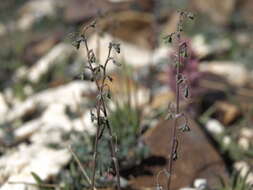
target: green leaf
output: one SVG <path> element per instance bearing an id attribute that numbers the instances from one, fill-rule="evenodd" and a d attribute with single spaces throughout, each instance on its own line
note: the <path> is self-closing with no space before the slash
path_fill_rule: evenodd
<path id="1" fill-rule="evenodd" d="M 31 174 L 35 180 L 37 184 L 42 184 L 43 182 L 41 179 L 36 173 L 32 172 L 31 173 Z"/>

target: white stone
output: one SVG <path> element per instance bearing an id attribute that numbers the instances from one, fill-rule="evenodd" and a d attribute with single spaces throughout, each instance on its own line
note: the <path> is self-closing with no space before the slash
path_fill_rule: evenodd
<path id="1" fill-rule="evenodd" d="M 166 63 L 168 59 L 168 55 L 173 52 L 173 50 L 171 46 L 165 46 L 165 45 L 160 47 L 156 49 L 155 48 L 152 58 L 152 62 L 155 66 L 157 62 L 158 63 L 162 60 L 166 60 Z"/>
<path id="2" fill-rule="evenodd" d="M 2 36 L 6 34 L 7 30 L 4 24 L 0 23 L 0 36 Z"/>
<path id="3" fill-rule="evenodd" d="M 29 85 L 25 85 L 23 90 L 24 90 L 25 95 L 29 96 L 33 94 L 33 88 Z"/>
<path id="4" fill-rule="evenodd" d="M 21 104 L 17 104 L 12 110 L 10 110 L 7 116 L 7 121 L 11 121 L 18 118 L 22 117 L 27 111 L 34 109 L 38 106 L 45 107 L 49 106 L 51 104 L 61 104 L 65 106 L 69 106 L 74 109 L 73 110 L 77 109 L 77 104 L 78 104 L 82 101 L 84 103 L 85 99 L 81 97 L 84 92 L 90 92 L 95 90 L 96 88 L 94 84 L 90 82 L 76 81 L 64 85 L 56 88 L 54 88 L 45 90 L 39 93 L 33 95 L 28 99 L 22 103 Z"/>
<path id="5" fill-rule="evenodd" d="M 207 180 L 205 179 L 200 178 L 195 180 L 194 181 L 194 187 L 199 190 L 203 190 L 207 189 Z"/>
<path id="6" fill-rule="evenodd" d="M 11 88 L 5 88 L 4 91 L 4 95 L 6 99 L 7 102 L 11 103 L 12 102 L 14 98 L 13 89 Z"/>
<path id="7" fill-rule="evenodd" d="M 15 81 L 19 81 L 21 79 L 25 78 L 28 72 L 28 68 L 26 66 L 22 66 L 18 68 L 15 73 L 14 78 Z"/>
<path id="8" fill-rule="evenodd" d="M 4 184 L 2 183 L 5 181 L 1 181 L 2 180 L 7 177 L 7 181 L 0 189 L 0 190 L 4 190 L 15 189 L 19 190 L 23 189 L 23 185 L 13 185 L 7 183 L 9 182 L 25 182 L 36 183 L 32 176 L 31 177 L 31 172 L 38 174 L 43 181 L 49 178 L 58 174 L 62 167 L 70 161 L 71 155 L 68 150 L 54 150 L 41 146 L 35 145 L 29 146 L 23 145 L 17 152 L 2 156 L 0 159 L 0 165 L 1 171 L 0 175 L 0 183 Z"/>
<path id="9" fill-rule="evenodd" d="M 239 161 L 234 164 L 234 168 L 239 172 L 240 172 L 241 177 L 244 177 L 250 170 L 250 172 L 246 180 L 247 183 L 253 185 L 253 173 L 248 163 L 244 161 Z"/>
<path id="10" fill-rule="evenodd" d="M 239 146 L 245 150 L 248 150 L 250 146 L 250 144 L 249 139 L 245 138 L 246 137 L 241 137 L 238 142 Z"/>
<path id="11" fill-rule="evenodd" d="M 95 130 L 94 123 L 92 123 L 90 113 L 91 112 L 87 111 L 81 116 L 83 117 L 74 120 L 73 123 L 73 129 L 77 131 L 86 131 L 90 134 L 95 134 L 96 128 Z"/>
<path id="12" fill-rule="evenodd" d="M 39 82 L 40 77 L 48 71 L 52 65 L 57 64 L 61 64 L 61 61 L 65 59 L 71 55 L 74 51 L 74 49 L 71 45 L 62 43 L 60 43 L 55 46 L 55 47 L 51 49 L 49 53 L 48 53 L 39 60 L 38 61 L 35 65 L 30 68 L 27 73 L 28 76 L 27 77 L 31 82 L 35 83 Z"/>
<path id="13" fill-rule="evenodd" d="M 42 0 L 44 1 L 38 0 L 32 0 L 34 1 L 29 1 L 26 3 L 24 5 L 20 10 L 21 14 L 17 22 L 17 25 L 18 29 L 22 30 L 26 30 L 30 28 L 35 22 L 47 16 L 54 16 L 56 12 L 56 2 L 58 1 L 50 0 Z"/>
<path id="14" fill-rule="evenodd" d="M 207 44 L 203 35 L 197 35 L 193 37 L 191 47 L 192 45 L 193 50 L 197 52 L 196 53 L 199 57 L 203 57 L 209 54 L 210 52 L 210 48 Z"/>
<path id="15" fill-rule="evenodd" d="M 249 75 L 248 71 L 246 69 L 242 64 L 226 61 L 214 61 L 210 62 L 202 62 L 199 67 L 200 71 L 205 72 L 210 72 L 215 74 L 220 75 L 224 77 L 233 84 L 238 86 L 242 86 L 247 82 Z"/>
<path id="16" fill-rule="evenodd" d="M 5 114 L 8 112 L 9 108 L 5 100 L 5 98 L 3 94 L 1 92 L 0 95 L 0 122 L 3 122 L 5 119 Z"/>
<path id="17" fill-rule="evenodd" d="M 213 40 L 212 43 L 208 44 L 206 41 L 206 40 L 203 35 L 199 34 L 193 37 L 191 45 L 194 51 L 194 53 L 196 53 L 199 58 L 205 57 L 206 56 L 210 54 L 215 54 L 221 52 L 222 52 L 229 49 L 230 48 L 232 44 L 231 43 L 228 39 L 217 40 Z"/>
<path id="18" fill-rule="evenodd" d="M 213 134 L 217 135 L 221 134 L 224 130 L 224 126 L 222 126 L 222 125 L 219 121 L 214 119 L 210 119 L 206 124 L 206 129 Z"/>
<path id="19" fill-rule="evenodd" d="M 152 58 L 151 54 L 151 50 L 145 49 L 132 44 L 118 39 L 114 39 L 108 34 L 104 34 L 103 37 L 100 37 L 100 60 L 103 64 L 104 63 L 106 58 L 107 58 L 109 43 L 113 41 L 117 41 L 116 42 L 121 44 L 121 50 L 120 54 L 113 53 L 114 57 L 119 61 L 123 61 L 130 65 L 134 67 L 139 67 L 144 66 L 150 63 Z M 95 52 L 96 52 L 97 46 L 97 35 L 92 35 L 88 42 L 91 49 L 92 47 L 94 51 Z M 81 46 L 80 51 L 82 57 L 86 58 L 86 52 L 84 46 Z M 108 66 L 108 71 L 112 71 L 114 69 L 118 67 L 111 63 Z"/>
<path id="20" fill-rule="evenodd" d="M 197 189 L 189 187 L 182 187 L 184 188 L 180 188 L 180 190 L 197 190 Z"/>
<path id="21" fill-rule="evenodd" d="M 113 3 L 127 2 L 132 1 L 130 0 L 108 0 Z"/>
<path id="22" fill-rule="evenodd" d="M 229 146 L 231 144 L 231 140 L 232 141 L 230 136 L 224 136 L 223 139 L 223 143 L 225 146 Z"/>
<path id="23" fill-rule="evenodd" d="M 28 122 L 21 126 L 17 129 L 14 132 L 15 139 L 19 140 L 27 138 L 36 132 L 41 128 L 43 123 L 42 123 L 41 119 L 35 119 L 37 120 L 33 120 L 29 122 Z"/>
<path id="24" fill-rule="evenodd" d="M 253 129 L 247 128 L 242 128 L 240 132 L 240 134 L 241 136 L 246 138 L 251 139 L 253 138 Z"/>

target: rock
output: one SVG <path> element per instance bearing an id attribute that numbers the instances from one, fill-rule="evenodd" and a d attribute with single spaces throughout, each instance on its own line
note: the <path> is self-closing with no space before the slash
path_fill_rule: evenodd
<path id="1" fill-rule="evenodd" d="M 34 92 L 32 86 L 28 85 L 25 85 L 24 88 L 24 92 L 26 96 L 31 96 L 33 93 Z"/>
<path id="2" fill-rule="evenodd" d="M 199 178 L 203 178 L 208 180 L 208 186 L 215 188 L 220 185 L 219 180 L 214 176 L 218 175 L 223 176 L 225 181 L 228 179 L 228 175 L 225 164 L 219 153 L 215 149 L 207 140 L 206 136 L 198 125 L 193 121 L 189 119 L 189 124 L 191 128 L 191 132 L 182 134 L 180 134 L 179 145 L 178 159 L 175 163 L 172 178 L 171 189 L 178 189 L 182 187 L 189 186 L 193 183 L 194 179 Z M 171 131 L 173 126 L 174 121 L 161 121 L 156 127 L 151 129 L 146 133 L 144 138 L 146 143 L 149 147 L 151 152 L 152 158 L 152 162 L 142 167 L 145 168 L 145 173 L 153 175 L 146 175 L 138 176 L 130 181 L 130 183 L 134 188 L 154 187 L 155 185 L 154 178 L 157 173 L 166 167 L 165 165 L 161 164 L 161 158 L 167 159 L 170 148 L 169 142 L 172 137 Z M 161 175 L 159 180 L 162 185 L 166 185 L 167 179 L 165 176 Z"/>
<path id="3" fill-rule="evenodd" d="M 198 189 L 187 187 L 183 187 L 183 188 L 178 189 L 180 190 L 196 190 Z"/>
<path id="4" fill-rule="evenodd" d="M 35 119 L 37 120 L 33 120 L 24 124 L 14 131 L 14 136 L 16 141 L 20 141 L 24 139 L 26 139 L 32 135 L 36 132 L 41 128 L 43 123 L 42 123 L 41 119 Z"/>
<path id="5" fill-rule="evenodd" d="M 250 147 L 252 143 L 253 137 L 253 130 L 249 128 L 248 128 L 245 127 L 241 129 L 239 136 L 238 144 L 245 150 L 248 150 Z"/>
<path id="6" fill-rule="evenodd" d="M 245 85 L 247 83 L 249 74 L 245 67 L 242 64 L 230 62 L 220 61 L 215 61 L 211 62 L 202 62 L 199 67 L 200 71 L 205 72 L 210 72 L 215 74 L 220 75 L 224 77 L 232 84 L 240 87 Z"/>
<path id="7" fill-rule="evenodd" d="M 4 117 L 5 119 L 5 114 L 8 112 L 9 108 L 5 100 L 5 98 L 3 94 L 1 92 L 0 95 L 0 123 L 4 121 L 5 120 Z"/>
<path id="8" fill-rule="evenodd" d="M 253 7 L 253 2 L 250 0 L 245 0 L 241 8 L 241 13 L 243 17 L 246 21 L 247 23 L 252 25 L 253 23 L 253 15 L 252 11 Z"/>
<path id="9" fill-rule="evenodd" d="M 104 34 L 100 39 L 100 57 L 99 59 L 103 64 L 108 54 L 108 47 L 110 42 L 115 41 L 116 41 L 121 44 L 121 52 L 120 54 L 116 56 L 117 60 L 123 61 L 130 65 L 134 66 L 135 67 L 140 67 L 148 64 L 151 60 L 151 51 L 143 48 L 141 48 L 130 43 L 122 41 L 118 39 L 113 39 L 112 36 L 108 35 L 109 34 Z M 96 53 L 97 47 L 96 43 L 97 45 L 96 35 L 93 35 L 89 40 L 89 45 L 91 49 L 91 46 Z M 113 64 L 109 64 L 108 67 L 109 72 L 116 68 L 117 67 Z M 82 47 L 80 52 L 85 52 L 84 47 Z M 80 55 L 83 56 L 85 55 Z"/>
<path id="10" fill-rule="evenodd" d="M 225 0 L 221 1 L 217 0 L 208 0 L 204 1 L 200 0 L 192 0 L 192 4 L 194 8 L 203 13 L 207 14 L 211 19 L 213 21 L 216 23 L 221 24 L 227 24 L 230 18 L 235 6 L 235 0 Z"/>
<path id="11" fill-rule="evenodd" d="M 95 134 L 96 130 L 94 127 L 94 125 L 91 120 L 90 111 L 88 111 L 84 113 L 81 118 L 80 118 L 73 120 L 72 125 L 73 123 L 73 129 L 77 131 L 86 131 L 90 134 Z"/>
<path id="12" fill-rule="evenodd" d="M 250 172 L 246 180 L 246 183 L 253 185 L 253 173 L 250 166 L 249 165 L 249 164 L 244 161 L 239 161 L 234 164 L 234 168 L 239 172 L 240 172 L 241 177 L 243 177 L 249 172 Z"/>
<path id="13" fill-rule="evenodd" d="M 46 180 L 53 176 L 57 175 L 64 165 L 65 166 L 71 159 L 71 154 L 66 150 L 52 150 L 52 149 L 37 145 L 28 146 L 26 145 L 20 145 L 17 152 L 11 153 L 5 155 L 0 158 L 0 166 L 1 170 L 0 177 L 0 183 L 4 185 L 0 189 L 1 190 L 24 190 L 26 189 L 25 185 L 14 184 L 10 184 L 7 182 L 19 182 L 36 183 L 30 172 L 33 172 L 40 176 L 41 180 Z"/>
<path id="14" fill-rule="evenodd" d="M 218 54 L 220 54 L 228 50 L 232 47 L 232 44 L 230 40 L 226 39 L 220 39 L 214 40 L 210 43 L 207 43 L 206 40 L 203 35 L 197 34 L 199 35 L 195 35 L 192 40 L 191 45 L 195 54 L 196 54 L 198 58 L 203 58 L 209 55 Z"/>
<path id="15" fill-rule="evenodd" d="M 223 143 L 225 146 L 229 146 L 230 145 L 232 141 L 230 136 L 224 136 L 223 139 Z"/>
<path id="16" fill-rule="evenodd" d="M 115 3 L 126 2 L 133 1 L 131 0 L 109 0 L 109 2 Z"/>
<path id="17" fill-rule="evenodd" d="M 115 12 L 115 13 L 110 14 L 110 17 L 106 17 L 98 21 L 98 27 L 100 30 L 110 34 L 111 35 L 115 38 L 117 38 L 125 42 L 136 45 L 142 48 L 150 49 L 154 46 L 152 37 L 153 35 L 151 28 L 152 27 L 153 15 L 145 12 L 140 12 L 128 10 L 128 11 Z"/>
<path id="18" fill-rule="evenodd" d="M 53 65 L 58 63 L 59 64 L 64 60 L 70 56 L 74 53 L 74 48 L 70 45 L 65 44 L 63 43 L 59 43 L 47 54 L 40 59 L 37 63 L 28 70 L 27 77 L 32 83 L 36 83 L 39 82 L 40 77 L 48 71 Z"/>
<path id="19" fill-rule="evenodd" d="M 0 37 L 5 35 L 7 31 L 7 30 L 4 24 L 0 23 Z"/>
<path id="20" fill-rule="evenodd" d="M 22 57 L 26 63 L 27 66 L 33 65 L 37 60 L 43 56 L 55 46 L 60 40 L 60 36 L 63 35 L 59 32 L 55 32 L 51 34 L 49 35 L 51 36 L 36 36 L 35 39 L 31 39 L 31 42 L 25 47 L 24 52 Z"/>
<path id="21" fill-rule="evenodd" d="M 102 15 L 109 12 L 111 9 L 111 3 L 108 2 L 103 0 L 74 0 L 70 1 L 67 1 L 66 7 L 64 13 L 64 19 L 68 22 L 79 22 L 98 16 L 98 14 L 102 14 Z"/>
<path id="22" fill-rule="evenodd" d="M 6 116 L 6 120 L 10 122 L 14 120 L 22 117 L 26 114 L 31 110 L 35 110 L 39 108 L 39 107 L 44 108 L 45 108 L 51 104 L 55 104 L 56 103 L 61 104 L 65 106 L 68 106 L 74 110 L 78 109 L 77 108 L 77 106 L 82 100 L 83 102 L 83 97 L 82 97 L 84 93 L 88 94 L 88 93 L 93 91 L 94 92 L 96 88 L 94 83 L 89 82 L 77 81 L 55 88 L 46 90 L 36 94 L 30 97 L 25 101 L 19 104 L 15 105 L 13 109 L 8 112 L 10 113 Z"/>
<path id="23" fill-rule="evenodd" d="M 136 68 L 138 68 L 146 66 L 151 64 L 151 63 L 155 65 L 160 61 L 167 58 L 166 50 L 168 54 L 169 53 L 171 49 L 166 47 L 162 47 L 156 50 L 155 49 L 155 54 L 152 56 L 151 50 L 147 48 L 143 48 L 134 44 L 123 41 L 119 39 L 114 39 L 108 34 L 104 34 L 100 39 L 100 55 L 99 60 L 103 63 L 105 60 L 108 53 L 108 46 L 110 42 L 115 41 L 120 43 L 121 45 L 121 53 L 117 55 L 116 54 L 116 59 L 120 61 L 126 62 L 128 64 Z M 95 53 L 97 50 L 97 35 L 94 35 L 90 37 L 89 42 L 89 47 L 93 49 Z M 84 59 L 86 59 L 86 54 L 82 55 L 85 50 L 83 46 L 82 45 L 79 52 L 83 52 L 80 56 Z M 113 64 L 109 64 L 108 66 L 108 70 L 109 72 L 116 68 L 117 67 Z"/>
<path id="24" fill-rule="evenodd" d="M 207 180 L 202 178 L 202 180 L 200 177 L 198 180 L 197 178 L 194 182 L 194 187 L 198 190 L 204 190 L 208 189 L 207 184 Z"/>
<path id="25" fill-rule="evenodd" d="M 211 133 L 215 135 L 217 135 L 221 134 L 224 130 L 224 126 L 218 121 L 214 119 L 210 119 L 206 124 L 205 126 L 207 130 Z"/>
<path id="26" fill-rule="evenodd" d="M 22 6 L 20 10 L 20 16 L 17 22 L 17 25 L 18 29 L 22 30 L 26 30 L 30 28 L 35 22 L 41 19 L 46 16 L 51 17 L 55 15 L 57 11 L 56 10 L 58 3 L 57 5 L 57 1 L 51 0 L 42 0 L 44 1 L 36 0 L 32 0 L 34 1 L 29 1 Z"/>
<path id="27" fill-rule="evenodd" d="M 219 121 L 226 125 L 230 124 L 237 119 L 238 119 L 241 114 L 240 110 L 239 109 L 236 105 L 230 104 L 232 103 L 221 101 L 219 101 L 215 103 L 215 107 L 217 111 L 216 113 Z"/>
<path id="28" fill-rule="evenodd" d="M 243 137 L 238 140 L 238 145 L 245 150 L 248 150 L 250 146 L 250 143 L 248 139 Z"/>
<path id="29" fill-rule="evenodd" d="M 240 132 L 240 136 L 247 138 L 250 140 L 252 140 L 253 138 L 253 129 L 247 128 L 242 128 Z"/>
<path id="30" fill-rule="evenodd" d="M 28 67 L 24 66 L 20 66 L 20 67 L 16 69 L 14 76 L 14 80 L 16 81 L 20 81 L 20 80 L 25 78 L 27 75 L 28 71 Z"/>

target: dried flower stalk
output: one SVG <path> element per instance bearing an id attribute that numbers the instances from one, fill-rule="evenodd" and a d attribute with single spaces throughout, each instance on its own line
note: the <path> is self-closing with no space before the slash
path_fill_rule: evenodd
<path id="1" fill-rule="evenodd" d="M 189 12 L 183 11 L 179 11 L 179 20 L 176 32 L 174 32 L 165 37 L 166 42 L 171 43 L 174 41 L 176 42 L 176 58 L 175 62 L 176 72 L 176 105 L 169 104 L 168 113 L 166 119 L 170 119 L 174 120 L 174 125 L 172 129 L 172 135 L 170 152 L 169 157 L 169 161 L 167 167 L 167 169 L 158 173 L 159 177 L 162 172 L 167 176 L 167 189 L 170 190 L 171 182 L 171 177 L 173 173 L 173 164 L 178 158 L 178 149 L 179 145 L 178 136 L 178 129 L 183 132 L 187 132 L 191 130 L 188 124 L 188 120 L 185 114 L 180 112 L 180 97 L 182 94 L 184 98 L 189 98 L 189 89 L 187 84 L 187 80 L 182 73 L 181 68 L 185 62 L 188 56 L 187 47 L 187 43 L 181 41 L 181 34 L 183 30 L 183 23 L 186 18 L 193 20 L 194 18 L 193 14 Z M 156 188 L 158 190 L 164 189 L 159 183 L 158 178 Z M 183 125 L 179 127 L 179 119 L 183 119 Z M 182 88 L 182 92 L 180 91 Z"/>
<path id="2" fill-rule="evenodd" d="M 91 188 L 94 190 L 95 188 L 95 176 L 97 164 L 98 149 L 99 141 L 103 135 L 104 130 L 107 129 L 109 133 L 109 146 L 111 154 L 111 158 L 114 165 L 116 176 L 117 189 L 120 190 L 120 180 L 119 167 L 118 160 L 116 156 L 116 147 L 113 136 L 112 128 L 108 119 L 106 104 L 106 100 L 111 98 L 110 94 L 110 90 L 107 81 L 112 82 L 112 77 L 107 74 L 107 66 L 109 62 L 119 66 L 118 62 L 111 56 L 113 50 L 117 53 L 120 53 L 120 44 L 112 42 L 109 43 L 108 54 L 104 64 L 100 64 L 97 60 L 95 54 L 93 50 L 89 48 L 88 42 L 86 34 L 87 30 L 91 29 L 96 27 L 96 22 L 94 21 L 87 26 L 83 28 L 79 36 L 74 43 L 74 45 L 78 50 L 81 43 L 84 43 L 87 54 L 88 65 L 84 67 L 91 72 L 91 81 L 94 81 L 96 85 L 98 93 L 96 100 L 96 111 L 95 115 L 91 110 L 91 119 L 94 123 L 96 120 L 97 126 L 96 135 L 94 144 L 93 163 L 93 167 L 91 181 Z"/>

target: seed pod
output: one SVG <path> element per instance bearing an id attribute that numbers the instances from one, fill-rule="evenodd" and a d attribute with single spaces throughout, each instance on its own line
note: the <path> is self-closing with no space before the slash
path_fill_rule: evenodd
<path id="1" fill-rule="evenodd" d="M 177 81 L 177 84 L 182 84 L 180 83 L 184 82 L 184 80 L 185 79 L 181 78 Z"/>
<path id="2" fill-rule="evenodd" d="M 96 116 L 95 115 L 91 110 L 90 113 L 91 121 L 93 122 L 96 120 Z"/>
<path id="3" fill-rule="evenodd" d="M 92 63 L 96 62 L 96 58 L 94 53 L 93 50 L 90 50 L 88 54 L 89 54 L 89 59 L 90 63 Z"/>
<path id="4" fill-rule="evenodd" d="M 184 89 L 184 93 L 183 93 L 185 98 L 188 98 L 189 96 L 189 89 L 187 85 Z"/>
<path id="5" fill-rule="evenodd" d="M 178 156 L 176 151 L 175 151 L 172 156 L 172 160 L 175 161 L 177 160 Z"/>
<path id="6" fill-rule="evenodd" d="M 113 78 L 112 77 L 108 75 L 107 77 L 111 83 L 113 80 Z"/>

